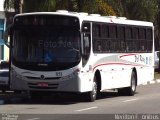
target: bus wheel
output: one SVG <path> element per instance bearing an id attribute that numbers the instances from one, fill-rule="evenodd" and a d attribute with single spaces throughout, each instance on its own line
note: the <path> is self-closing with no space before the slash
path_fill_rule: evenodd
<path id="1" fill-rule="evenodd" d="M 121 95 L 126 95 L 133 96 L 135 94 L 136 90 L 137 83 L 136 85 L 136 83 L 137 81 L 135 72 L 133 70 L 131 77 L 131 82 L 130 87 L 124 88 L 122 88 L 118 89 L 118 94 Z"/>
<path id="2" fill-rule="evenodd" d="M 97 96 L 97 83 L 95 79 L 93 83 L 92 91 L 88 92 L 87 96 L 87 100 L 90 102 L 94 102 L 96 100 Z"/>
<path id="3" fill-rule="evenodd" d="M 137 81 L 135 72 L 133 70 L 131 77 L 131 83 L 130 87 L 127 88 L 127 94 L 131 96 L 133 96 L 135 94 L 136 90 L 137 83 L 136 85 L 137 82 L 135 81 Z"/>

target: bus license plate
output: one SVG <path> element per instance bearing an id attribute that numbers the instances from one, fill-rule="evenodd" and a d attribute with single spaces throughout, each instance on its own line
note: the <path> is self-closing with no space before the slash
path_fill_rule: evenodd
<path id="1" fill-rule="evenodd" d="M 41 87 L 48 87 L 48 83 L 38 83 L 38 86 Z"/>

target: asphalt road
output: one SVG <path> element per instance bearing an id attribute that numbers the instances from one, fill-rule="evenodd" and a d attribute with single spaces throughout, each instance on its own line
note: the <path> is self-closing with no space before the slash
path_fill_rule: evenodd
<path id="1" fill-rule="evenodd" d="M 160 120 L 160 83 L 156 83 L 154 84 L 146 85 L 142 85 L 137 87 L 137 93 L 133 96 L 120 96 L 115 92 L 102 93 L 102 95 L 99 99 L 94 102 L 88 102 L 84 101 L 83 96 L 79 97 L 78 95 L 68 95 L 70 96 L 60 95 L 46 96 L 40 100 L 32 101 L 25 95 L 17 95 L 19 94 L 14 95 L 11 93 L 4 94 L 0 94 L 0 114 L 2 114 L 0 117 L 3 120 L 7 117 L 8 118 L 16 118 L 13 120 L 82 120 L 91 120 L 101 120 L 106 119 L 110 120 L 114 119 L 123 119 L 128 120 L 127 119 L 131 118 L 139 120 L 144 119 L 153 119 Z"/>

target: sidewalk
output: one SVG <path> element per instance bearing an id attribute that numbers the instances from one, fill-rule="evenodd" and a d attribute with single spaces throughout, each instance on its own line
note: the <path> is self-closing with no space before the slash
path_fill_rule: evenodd
<path id="1" fill-rule="evenodd" d="M 139 84 L 142 85 L 148 85 L 153 84 L 160 83 L 160 79 L 154 79 L 154 80 L 146 82 L 147 83 Z"/>

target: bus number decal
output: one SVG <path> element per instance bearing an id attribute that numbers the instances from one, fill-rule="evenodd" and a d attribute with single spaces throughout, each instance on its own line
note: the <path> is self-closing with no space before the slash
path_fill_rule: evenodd
<path id="1" fill-rule="evenodd" d="M 62 72 L 56 72 L 56 76 L 58 77 L 62 77 Z"/>

